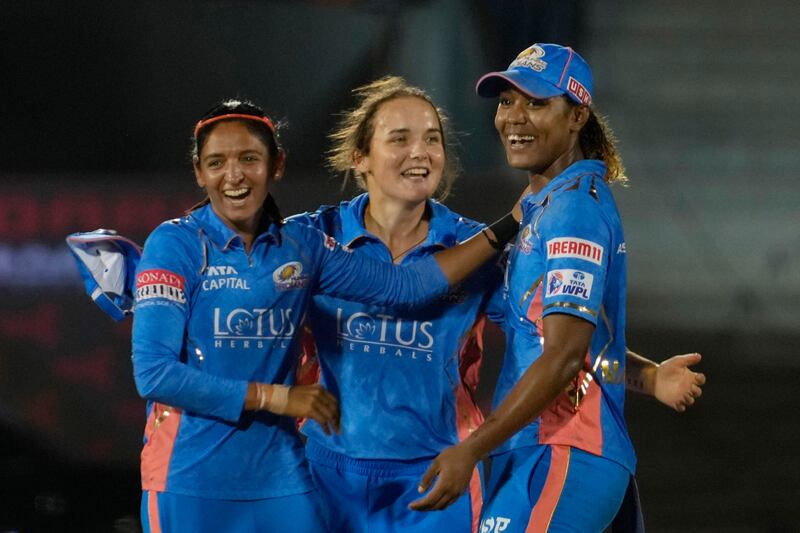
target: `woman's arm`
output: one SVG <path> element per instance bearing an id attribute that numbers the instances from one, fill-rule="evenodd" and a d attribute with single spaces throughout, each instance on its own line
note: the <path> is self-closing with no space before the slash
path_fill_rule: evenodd
<path id="1" fill-rule="evenodd" d="M 543 320 L 546 341 L 543 353 L 526 371 L 505 399 L 477 430 L 462 442 L 443 451 L 433 462 L 423 477 L 419 489 L 420 493 L 427 490 L 434 478 L 439 476 L 431 491 L 424 497 L 412 503 L 409 508 L 416 510 L 443 510 L 462 494 L 469 481 L 474 465 L 482 458 L 518 431 L 536 419 L 540 414 L 568 385 L 581 369 L 586 355 L 594 328 L 593 324 L 575 316 L 563 314 L 549 314 Z"/>
<path id="2" fill-rule="evenodd" d="M 700 362 L 701 354 L 695 353 L 674 356 L 660 363 L 656 363 L 626 348 L 626 389 L 639 393 L 655 397 L 658 401 L 679 412 L 683 412 L 690 406 L 702 395 L 702 387 L 707 379 L 703 373 L 691 371 L 690 367 Z"/>

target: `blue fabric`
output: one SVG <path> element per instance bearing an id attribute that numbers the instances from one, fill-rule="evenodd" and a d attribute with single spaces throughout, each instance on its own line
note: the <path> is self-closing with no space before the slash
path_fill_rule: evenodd
<path id="1" fill-rule="evenodd" d="M 134 274 L 142 252 L 139 246 L 126 238 L 118 235 L 114 230 L 100 229 L 94 231 L 69 234 L 66 238 L 66 243 L 75 260 L 87 294 L 99 307 L 115 321 L 119 321 L 130 315 L 133 306 Z"/>
<path id="2" fill-rule="evenodd" d="M 430 464 L 430 459 L 402 461 L 386 461 L 353 459 L 330 451 L 309 440 L 307 453 L 313 479 L 325 504 L 326 519 L 332 531 L 341 532 L 400 533 L 468 533 L 472 531 L 472 510 L 471 495 L 469 490 L 445 510 L 433 512 L 419 512 L 408 509 L 409 504 L 422 496 L 416 491 L 420 478 Z"/>
<path id="3" fill-rule="evenodd" d="M 510 253 L 504 292 L 507 305 L 506 351 L 495 394 L 494 406 L 498 405 L 541 353 L 545 341 L 542 319 L 551 313 L 565 313 L 579 317 L 596 325 L 585 366 L 570 391 L 562 394 L 553 402 L 551 417 L 560 417 L 559 428 L 570 424 L 569 416 L 596 416 L 581 406 L 582 398 L 595 398 L 599 391 L 599 419 L 590 423 L 599 434 L 591 437 L 602 441 L 602 450 L 593 450 L 580 443 L 587 434 L 564 438 L 564 431 L 556 435 L 553 424 L 544 432 L 541 417 L 515 435 L 494 452 L 499 453 L 519 447 L 547 443 L 575 445 L 623 464 L 633 473 L 635 468 L 635 456 L 624 419 L 626 249 L 620 220 L 612 194 L 603 177 L 607 169 L 600 160 L 583 160 L 573 164 L 535 195 L 528 195 L 522 202 L 523 217 L 520 232 Z M 574 404 L 575 397 L 579 398 L 577 408 Z"/>
<path id="4" fill-rule="evenodd" d="M 315 229 L 296 223 L 272 224 L 256 238 L 248 255 L 240 238 L 218 218 L 208 205 L 183 218 L 162 223 L 148 238 L 137 273 L 136 303 L 133 330 L 133 361 L 135 382 L 140 393 L 147 400 L 183 409 L 171 454 L 145 440 L 143 459 L 167 462 L 166 490 L 187 495 L 224 499 L 258 499 L 307 492 L 312 486 L 293 419 L 262 413 L 241 413 L 248 382 L 291 383 L 298 349 L 297 333 L 313 290 L 386 305 L 416 305 L 447 290 L 447 281 L 432 258 L 404 269 L 344 252 L 334 240 Z M 162 490 L 156 481 L 143 480 L 144 489 Z"/>
<path id="5" fill-rule="evenodd" d="M 302 533 L 318 533 L 332 530 L 326 527 L 321 509 L 321 504 L 318 493 L 314 490 L 306 493 L 274 498 L 254 500 L 216 500 L 169 493 L 143 492 L 141 511 L 142 524 L 144 533 L 150 533 L 154 530 L 148 511 L 148 499 L 156 498 L 161 533 L 270 533 L 278 531 Z"/>
<path id="6" fill-rule="evenodd" d="M 471 413 L 478 411 L 460 368 L 461 352 L 479 313 L 488 313 L 493 320 L 502 321 L 502 306 L 489 306 L 490 296 L 499 286 L 503 270 L 495 264 L 490 264 L 432 304 L 413 312 L 403 312 L 395 308 L 372 306 L 319 294 L 314 296 L 308 315 L 321 368 L 321 382 L 339 398 L 342 417 L 341 435 L 326 436 L 316 421 L 308 421 L 302 429 L 311 441 L 350 458 L 374 459 L 409 459 L 431 457 L 459 441 L 458 424 L 477 425 Z M 364 194 L 334 207 L 324 207 L 314 213 L 293 217 L 297 221 L 312 225 L 333 236 L 359 256 L 370 257 L 389 263 L 392 259 L 389 249 L 363 225 L 364 213 L 370 197 Z M 453 246 L 477 233 L 483 226 L 453 212 L 438 202 L 428 201 L 429 231 L 426 240 L 403 258 L 402 265 L 416 264 L 439 250 Z M 457 413 L 457 393 L 465 399 Z M 468 417 L 458 421 L 457 414 Z"/>
<path id="7" fill-rule="evenodd" d="M 491 471 L 486 488 L 486 498 L 481 516 L 481 532 L 526 533 L 535 506 L 544 506 L 547 511 L 544 515 L 550 518 L 549 524 L 533 523 L 533 531 L 546 531 L 550 533 L 578 533 L 601 532 L 610 524 L 621 504 L 631 475 L 625 467 L 613 461 L 588 453 L 576 448 L 562 447 L 568 455 L 567 466 L 553 464 L 552 459 L 554 447 L 549 445 L 522 447 L 494 456 L 492 460 Z M 548 489 L 556 495 L 554 508 L 540 499 L 547 483 Z M 563 471 L 550 471 L 563 469 L 567 472 L 562 485 L 559 476 Z M 554 474 L 555 479 L 549 479 L 548 474 Z"/>

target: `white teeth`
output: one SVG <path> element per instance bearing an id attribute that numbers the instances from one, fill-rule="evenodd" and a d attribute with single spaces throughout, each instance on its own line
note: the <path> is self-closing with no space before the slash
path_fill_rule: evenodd
<path id="1" fill-rule="evenodd" d="M 507 137 L 510 142 L 529 142 L 535 140 L 536 137 L 533 135 L 527 135 L 511 134 L 507 136 Z"/>
<path id="2" fill-rule="evenodd" d="M 404 175 L 427 176 L 429 172 L 428 169 L 424 168 L 411 168 L 402 172 L 403 176 Z"/>
<path id="3" fill-rule="evenodd" d="M 245 195 L 249 192 L 249 188 L 241 188 L 233 190 L 226 190 L 222 193 L 227 197 L 232 198 L 236 198 Z"/>

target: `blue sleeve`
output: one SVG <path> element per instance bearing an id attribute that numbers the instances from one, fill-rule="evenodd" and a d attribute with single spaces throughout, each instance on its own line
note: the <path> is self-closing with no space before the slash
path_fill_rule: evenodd
<path id="1" fill-rule="evenodd" d="M 318 260 L 316 291 L 334 297 L 360 302 L 366 304 L 388 307 L 411 308 L 420 306 L 439 296 L 445 294 L 449 288 L 448 282 L 432 255 L 408 265 L 400 266 L 374 259 L 362 254 L 355 254 L 341 247 L 332 237 L 312 228 L 305 228 L 305 240 Z"/>
<path id="2" fill-rule="evenodd" d="M 506 319 L 506 301 L 503 284 L 503 279 L 505 272 L 505 255 L 496 262 L 492 264 L 492 268 L 488 272 L 486 288 L 487 293 L 484 305 L 484 312 L 491 321 L 503 329 Z"/>
<path id="3" fill-rule="evenodd" d="M 132 336 L 134 377 L 138 392 L 142 397 L 194 412 L 233 421 L 238 420 L 242 410 L 248 382 L 218 377 L 188 366 L 181 358 L 184 348 L 187 325 L 193 318 L 191 312 L 193 289 L 196 285 L 203 250 L 199 239 L 177 224 L 167 222 L 156 229 L 147 240 L 137 272 L 133 331 Z"/>
<path id="4" fill-rule="evenodd" d="M 540 242 L 542 256 L 545 260 L 543 296 L 542 302 L 543 316 L 553 313 L 565 313 L 580 317 L 596 325 L 605 290 L 612 239 L 611 229 L 597 200 L 582 191 L 577 190 L 563 193 L 555 198 L 542 218 L 540 226 Z"/>

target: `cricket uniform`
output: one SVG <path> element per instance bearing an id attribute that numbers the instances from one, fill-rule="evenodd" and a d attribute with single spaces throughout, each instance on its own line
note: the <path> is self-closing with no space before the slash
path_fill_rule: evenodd
<path id="1" fill-rule="evenodd" d="M 267 499 L 309 495 L 299 508 L 315 508 L 316 496 L 293 419 L 267 412 L 242 412 L 248 381 L 292 384 L 299 349 L 298 331 L 313 291 L 376 303 L 410 307 L 447 291 L 447 281 L 432 257 L 402 269 L 344 251 L 331 236 L 298 223 L 281 224 L 267 214 L 248 254 L 240 237 L 221 221 L 208 204 L 187 216 L 163 223 L 149 236 L 136 274 L 135 317 L 133 327 L 133 365 L 138 392 L 149 401 L 142 456 L 143 511 L 145 530 L 160 531 L 159 522 L 180 523 L 179 513 L 226 508 L 224 502 L 251 501 L 254 516 L 262 516 L 257 531 L 276 527 L 270 521 L 278 516 L 261 515 L 259 506 Z M 304 512 L 292 517 L 295 531 L 310 531 L 320 526 L 319 513 Z M 159 493 L 201 499 L 199 505 L 158 503 Z M 278 213 L 270 197 L 265 205 L 267 213 Z M 204 506 L 202 500 L 218 500 L 222 507 Z M 292 515 L 292 507 L 273 506 L 284 514 Z M 216 531 L 213 520 L 207 520 L 203 530 Z"/>
<path id="2" fill-rule="evenodd" d="M 421 495 L 416 491 L 421 477 L 431 460 L 444 449 L 464 439 L 483 421 L 473 397 L 482 355 L 482 334 L 485 312 L 498 322 L 502 317 L 502 297 L 490 298 L 498 293 L 503 271 L 494 261 L 440 299 L 413 312 L 359 303 L 321 294 L 315 295 L 307 317 L 321 371 L 321 382 L 339 399 L 342 416 L 342 434 L 327 437 L 315 421 L 307 421 L 302 430 L 308 436 L 307 451 L 313 477 L 319 487 L 336 531 L 410 531 L 471 531 L 477 528 L 482 498 L 480 475 L 476 469 L 468 492 L 445 511 L 434 513 L 411 512 L 406 506 Z M 321 207 L 317 212 L 292 218 L 313 226 L 334 237 L 357 255 L 392 263 L 391 252 L 382 241 L 367 231 L 363 221 L 369 198 L 366 193 L 336 206 Z M 402 264 L 413 264 L 442 249 L 449 248 L 477 233 L 484 226 L 454 213 L 437 201 L 428 200 L 429 228 L 427 239 L 403 257 Z"/>
<path id="3" fill-rule="evenodd" d="M 569 167 L 535 195 L 528 195 L 522 202 L 523 216 L 520 230 L 510 255 L 504 290 L 507 317 L 505 358 L 495 393 L 495 408 L 542 352 L 545 341 L 542 319 L 552 313 L 567 313 L 591 322 L 595 328 L 582 370 L 536 421 L 520 431 L 493 452 L 493 462 L 481 524 L 484 532 L 600 531 L 613 519 L 635 467 L 635 457 L 624 419 L 626 249 L 620 219 L 610 190 L 603 178 L 607 167 L 599 160 L 580 160 Z"/>

